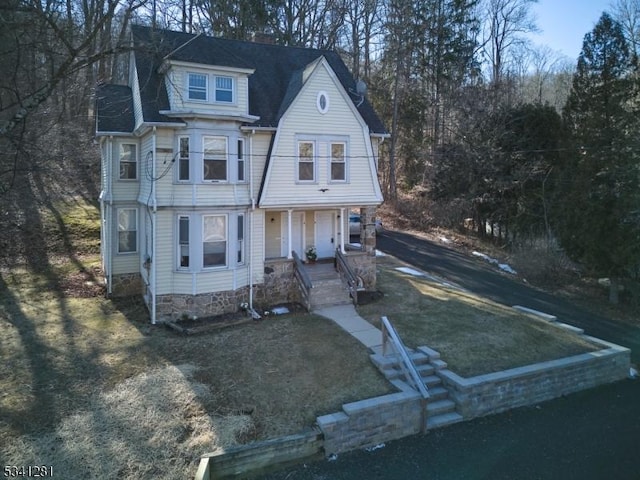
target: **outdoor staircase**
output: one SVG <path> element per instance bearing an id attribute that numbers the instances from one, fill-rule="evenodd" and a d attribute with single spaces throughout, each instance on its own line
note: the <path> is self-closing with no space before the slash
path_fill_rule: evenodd
<path id="1" fill-rule="evenodd" d="M 463 417 L 457 412 L 455 402 L 449 398 L 449 392 L 444 386 L 440 377 L 436 374 L 441 370 L 446 369 L 447 364 L 440 359 L 439 353 L 425 347 L 420 347 L 417 351 L 407 350 L 419 374 L 429 393 L 426 416 L 427 430 L 453 424 L 462 421 Z M 383 356 L 377 353 L 371 355 L 372 361 L 392 384 L 402 391 L 414 389 L 405 378 L 396 355 Z"/>
<path id="2" fill-rule="evenodd" d="M 338 305 L 345 305 L 351 303 L 351 299 L 348 290 L 334 266 L 333 262 L 323 262 L 309 265 L 305 265 L 305 269 L 308 274 L 314 287 L 310 290 L 311 298 L 311 311 L 327 307 Z"/>

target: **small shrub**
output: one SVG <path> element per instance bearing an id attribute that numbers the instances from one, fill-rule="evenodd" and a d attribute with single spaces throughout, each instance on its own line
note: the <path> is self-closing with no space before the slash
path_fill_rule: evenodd
<path id="1" fill-rule="evenodd" d="M 579 275 L 579 268 L 568 257 L 559 246 L 554 238 L 548 239 L 544 237 L 534 237 L 519 241 L 512 251 L 511 261 L 516 271 L 531 283 L 548 286 L 561 284 Z"/>

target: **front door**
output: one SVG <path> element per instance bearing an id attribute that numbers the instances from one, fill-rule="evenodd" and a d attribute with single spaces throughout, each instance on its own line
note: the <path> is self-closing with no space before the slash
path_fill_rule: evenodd
<path id="1" fill-rule="evenodd" d="M 335 222 L 335 216 L 334 212 L 328 211 L 315 212 L 315 244 L 319 258 L 323 258 L 334 257 L 334 252 L 336 247 L 335 242 L 334 226 Z"/>

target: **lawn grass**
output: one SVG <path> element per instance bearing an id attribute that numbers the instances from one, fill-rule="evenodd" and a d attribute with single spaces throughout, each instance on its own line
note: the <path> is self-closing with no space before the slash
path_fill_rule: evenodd
<path id="1" fill-rule="evenodd" d="M 511 308 L 461 290 L 443 285 L 427 277 L 414 276 L 397 270 L 402 264 L 392 257 L 380 257 L 378 263 L 378 289 L 384 293 L 383 299 L 375 304 L 358 307 L 359 313 L 374 325 L 380 326 L 380 315 L 386 315 L 396 328 L 404 343 L 411 348 L 425 345 L 439 351 L 451 370 L 464 377 L 480 375 L 596 350 L 598 347 L 569 331 L 558 328 L 534 316 L 520 313 Z"/>
<path id="2" fill-rule="evenodd" d="M 55 236 L 56 218 L 68 218 L 62 206 L 41 216 L 57 247 L 38 254 L 38 262 L 0 267 L 0 426 L 0 456 L 7 465 L 51 464 L 60 478 L 164 478 L 193 478 L 200 454 L 239 444 L 297 433 L 311 427 L 317 416 L 340 411 L 342 404 L 391 392 L 391 387 L 370 362 L 366 348 L 327 319 L 304 313 L 278 316 L 205 334 L 183 336 L 161 325 L 151 326 L 145 305 L 137 298 L 105 299 L 99 279 L 99 259 L 95 252 L 95 222 L 99 222 L 95 207 L 77 205 L 70 208 L 76 221 L 64 220 L 64 231 Z"/>

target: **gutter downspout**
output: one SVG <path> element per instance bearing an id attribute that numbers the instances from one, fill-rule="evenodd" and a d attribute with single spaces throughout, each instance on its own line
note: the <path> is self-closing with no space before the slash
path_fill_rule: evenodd
<path id="1" fill-rule="evenodd" d="M 152 169 L 151 184 L 150 186 L 151 190 L 153 211 L 151 225 L 152 232 L 151 275 L 151 322 L 154 326 L 156 323 L 156 316 L 157 312 L 156 307 L 156 280 L 157 274 L 156 270 L 157 259 L 155 259 L 157 238 L 156 239 L 157 203 L 155 185 L 154 187 L 156 176 L 156 139 L 157 135 L 156 128 L 154 125 L 153 129 L 152 144 Z"/>
<path id="2" fill-rule="evenodd" d="M 108 288 L 107 294 L 110 296 L 112 293 L 112 285 L 113 253 L 112 249 L 113 227 L 113 207 L 111 193 L 113 169 L 113 136 L 108 137 L 108 144 L 107 149 L 108 153 L 107 170 L 107 196 L 109 207 L 107 211 L 107 224 L 109 227 L 106 237 L 105 235 L 107 257 L 108 279 L 107 278 Z"/>
<path id="3" fill-rule="evenodd" d="M 249 264 L 249 307 L 252 312 L 253 310 L 253 295 L 254 291 L 253 272 L 253 266 L 254 224 L 254 211 L 256 207 L 254 195 L 253 174 L 253 135 L 255 134 L 255 130 L 251 130 L 249 137 L 248 169 L 249 179 L 249 184 L 251 204 L 251 208 L 249 212 L 249 242 L 248 249 L 249 256 L 248 260 Z"/>

